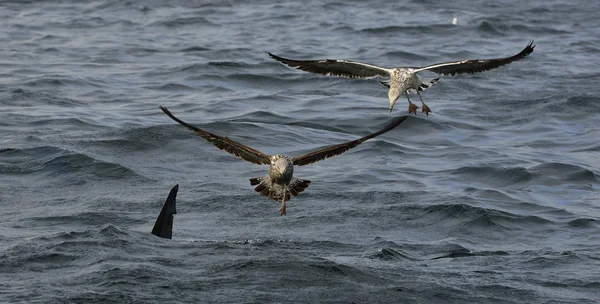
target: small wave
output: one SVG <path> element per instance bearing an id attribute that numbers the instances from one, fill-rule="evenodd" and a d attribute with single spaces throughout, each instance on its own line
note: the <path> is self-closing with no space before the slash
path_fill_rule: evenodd
<path id="1" fill-rule="evenodd" d="M 100 138 L 99 141 L 111 145 L 117 145 L 128 148 L 132 151 L 140 151 L 159 147 L 163 143 L 164 143 L 169 136 L 165 130 L 164 126 L 152 126 L 148 127 L 127 127 L 117 130 L 113 130 L 100 134 Z"/>
<path id="2" fill-rule="evenodd" d="M 510 26 L 510 29 L 514 31 L 518 31 L 532 34 L 543 35 L 551 35 L 568 34 L 572 33 L 570 31 L 560 30 L 548 27 L 537 26 L 533 26 L 521 24 L 516 24 L 518 25 L 514 25 Z"/>
<path id="3" fill-rule="evenodd" d="M 571 152 L 600 152 L 600 144 L 593 143 L 595 144 L 590 144 L 586 147 L 579 149 L 574 150 Z"/>
<path id="4" fill-rule="evenodd" d="M 188 80 L 199 80 L 222 81 L 226 83 L 232 82 L 233 80 L 248 82 L 273 80 L 271 81 L 281 81 L 280 76 L 261 75 L 257 74 L 239 73 L 246 68 L 255 66 L 250 64 L 239 62 L 221 62 L 211 61 L 213 62 L 201 63 L 197 63 L 165 67 L 159 67 L 143 73 L 143 76 L 150 77 L 168 75 L 170 78 L 179 76 L 184 77 Z M 225 71 L 231 73 L 231 75 L 226 75 Z"/>
<path id="5" fill-rule="evenodd" d="M 87 7 L 85 10 L 81 11 L 86 14 L 93 14 L 98 13 L 103 11 L 106 12 L 115 12 L 124 10 L 129 9 L 133 9 L 137 11 L 144 12 L 152 11 L 152 8 L 148 7 L 144 5 L 138 5 L 132 2 L 125 2 L 116 0 L 106 0 L 93 5 Z"/>
<path id="6" fill-rule="evenodd" d="M 562 251 L 540 250 L 536 251 L 528 250 L 518 254 L 528 259 L 522 262 L 523 266 L 533 267 L 537 269 L 560 266 L 561 267 L 566 267 L 570 264 L 578 264 L 584 262 L 585 260 L 584 256 L 581 255 L 576 252 L 572 251 Z"/>
<path id="7" fill-rule="evenodd" d="M 372 203 L 373 201 L 390 202 L 396 202 L 403 201 L 408 194 L 402 192 L 386 191 L 363 191 L 359 192 L 355 191 L 344 191 L 342 192 L 336 192 L 320 193 L 318 197 L 326 201 L 346 201 L 350 200 L 368 204 Z M 308 197 L 311 194 L 307 194 Z"/>
<path id="8" fill-rule="evenodd" d="M 55 42 L 60 43 L 70 40 L 66 37 L 62 36 L 58 36 L 50 34 L 47 34 L 37 38 L 34 38 L 35 41 L 38 41 L 48 43 Z"/>
<path id="9" fill-rule="evenodd" d="M 577 96 L 573 96 L 568 98 L 564 105 L 564 110 L 568 109 L 575 108 L 579 110 L 578 112 L 596 113 L 600 112 L 600 100 L 597 96 L 587 95 L 581 95 Z"/>
<path id="10" fill-rule="evenodd" d="M 354 28 L 348 25 L 335 25 L 331 23 L 325 22 L 324 22 L 320 24 L 322 25 L 320 26 L 327 27 L 332 27 L 332 31 L 335 32 L 355 32 Z"/>
<path id="11" fill-rule="evenodd" d="M 1 149 L 0 150 L 0 154 L 14 152 L 19 150 L 20 149 L 12 148 L 3 148 Z"/>
<path id="12" fill-rule="evenodd" d="M 116 226 L 112 224 L 104 224 L 106 225 L 99 230 L 99 235 L 105 237 L 111 238 L 124 237 L 128 237 L 131 235 L 128 233 L 123 229 L 121 229 Z M 145 223 L 145 221 L 140 221 L 140 223 Z"/>
<path id="13" fill-rule="evenodd" d="M 589 218 L 579 218 L 581 219 L 577 219 L 567 222 L 568 226 L 578 228 L 588 228 L 597 227 L 597 221 L 593 219 Z"/>
<path id="14" fill-rule="evenodd" d="M 597 174 L 590 170 L 576 165 L 561 163 L 544 163 L 530 168 L 531 172 L 536 174 L 547 179 L 550 178 L 563 180 L 573 182 L 598 182 L 599 180 Z"/>
<path id="15" fill-rule="evenodd" d="M 179 52 L 189 53 L 198 52 L 210 51 L 212 49 L 205 47 L 197 46 L 193 46 L 191 47 L 187 47 L 179 50 Z"/>
<path id="16" fill-rule="evenodd" d="M 257 111 L 253 111 L 236 116 L 232 117 L 231 121 L 235 122 L 238 121 L 251 122 L 271 124 L 280 124 L 283 122 L 290 121 L 291 117 L 277 114 L 267 111 L 259 110 Z"/>
<path id="17" fill-rule="evenodd" d="M 133 48 L 128 48 L 125 53 L 130 55 L 137 56 L 144 56 L 162 52 L 164 51 L 159 49 L 154 48 L 142 47 L 131 47 Z"/>
<path id="18" fill-rule="evenodd" d="M 253 260 L 239 261 L 223 265 L 219 269 L 215 269 L 215 271 L 226 272 L 232 270 L 240 271 L 256 269 L 265 269 L 274 268 L 285 267 L 284 265 L 280 265 L 275 261 L 258 260 L 254 259 Z"/>
<path id="19" fill-rule="evenodd" d="M 290 125 L 303 127 L 317 130 L 321 130 L 333 132 L 345 133 L 346 130 L 342 129 L 343 128 L 334 127 L 330 125 L 324 124 L 318 122 L 302 121 L 293 121 L 288 124 Z"/>
<path id="20" fill-rule="evenodd" d="M 326 261 L 316 264 L 317 263 L 309 264 L 308 266 L 316 269 L 321 272 L 327 273 L 329 275 L 335 275 L 348 276 L 352 274 L 352 273 L 355 269 L 351 267 L 346 266 L 332 262 L 328 261 Z"/>
<path id="21" fill-rule="evenodd" d="M 168 18 L 161 20 L 155 21 L 149 24 L 151 26 L 172 27 L 197 26 L 203 26 L 216 25 L 204 17 L 196 16 L 193 17 L 186 17 L 184 18 L 180 17 L 172 18 Z"/>
<path id="22" fill-rule="evenodd" d="M 400 261 L 405 260 L 414 261 L 418 261 L 419 259 L 413 257 L 401 251 L 393 249 L 394 248 L 381 248 L 374 253 L 370 255 L 369 254 L 369 258 L 387 261 Z"/>
<path id="23" fill-rule="evenodd" d="M 441 205 L 435 205 L 424 208 L 424 212 L 431 214 L 437 219 L 446 219 L 464 221 L 464 228 L 485 227 L 494 226 L 503 229 L 510 229 L 514 227 L 534 225 L 542 225 L 552 223 L 552 221 L 536 216 L 523 216 L 497 210 L 471 206 L 466 204 L 443 204 Z"/>
<path id="24" fill-rule="evenodd" d="M 422 117 L 408 116 L 408 119 L 402 123 L 401 128 L 404 132 L 411 133 L 410 129 L 411 130 L 418 130 L 420 134 L 425 130 L 436 133 L 440 131 L 446 131 L 454 129 L 458 126 L 469 129 L 476 130 L 481 129 L 472 125 L 457 123 L 446 122 L 437 120 L 427 119 Z M 438 143 L 439 142 L 448 142 L 446 139 L 439 139 Z M 455 145 L 454 143 L 450 142 L 449 145 Z"/>
<path id="25" fill-rule="evenodd" d="M 21 88 L 11 89 L 11 96 L 8 98 L 0 98 L 0 104 L 14 106 L 21 106 L 19 107 L 28 106 L 51 105 L 64 106 L 81 106 L 86 104 L 83 102 L 63 96 L 52 94 L 45 92 L 34 92 Z"/>
<path id="26" fill-rule="evenodd" d="M 553 11 L 548 8 L 544 7 L 534 7 L 532 8 L 527 10 L 527 12 L 534 14 L 541 14 L 550 13 Z"/>
<path id="27" fill-rule="evenodd" d="M 227 67 L 246 68 L 251 68 L 255 66 L 255 65 L 245 63 L 241 62 L 223 61 L 210 61 L 212 62 L 208 62 L 208 66 L 223 67 Z"/>
<path id="28" fill-rule="evenodd" d="M 493 184 L 510 185 L 526 182 L 533 179 L 534 175 L 525 168 L 521 167 L 509 168 L 500 168 L 489 166 L 470 166 L 466 167 L 462 167 L 452 171 L 451 174 L 456 175 L 464 175 L 471 179 L 481 182 L 485 181 L 495 183 Z"/>
<path id="29" fill-rule="evenodd" d="M 100 232 L 100 235 L 104 235 L 118 230 L 118 234 L 124 234 L 114 225 L 137 224 L 143 224 L 148 223 L 144 220 L 134 219 L 116 212 L 83 212 L 67 215 L 43 216 L 24 218 L 19 222 L 19 227 L 27 227 L 66 226 L 70 226 L 77 227 L 89 225 L 106 225 Z M 63 233 L 53 236 L 53 238 L 62 239 L 71 239 L 86 236 L 90 237 L 90 233 Z"/>
<path id="30" fill-rule="evenodd" d="M 192 70 L 195 66 L 201 67 L 203 65 L 196 63 L 189 65 L 174 67 L 170 67 L 160 66 L 156 68 L 146 71 L 141 74 L 141 76 L 151 78 L 158 76 L 170 75 L 170 77 L 176 76 L 173 73 L 180 70 L 190 68 L 191 66 Z"/>
<path id="31" fill-rule="evenodd" d="M 542 279 L 536 282 L 542 286 L 554 288 L 565 288 L 569 289 L 580 288 L 586 288 L 595 289 L 600 288 L 600 282 L 587 282 L 583 280 L 572 279 L 568 279 L 562 282 L 548 281 Z"/>
<path id="32" fill-rule="evenodd" d="M 8 250 L 8 254 L 0 255 L 0 267 L 5 271 L 9 273 L 17 273 L 30 270 L 41 271 L 51 268 L 61 268 L 68 264 L 80 259 L 80 255 L 76 253 L 59 252 L 54 248 L 43 248 L 46 246 L 33 246 L 21 245 Z"/>
<path id="33" fill-rule="evenodd" d="M 296 249 L 301 248 L 308 251 L 317 250 L 330 249 L 354 251 L 358 250 L 362 247 L 359 245 L 350 244 L 332 241 L 303 241 L 287 239 L 282 239 L 266 238 L 264 239 L 249 239 L 229 241 L 224 241 L 210 242 L 209 248 L 216 248 L 221 249 L 225 248 L 229 249 L 234 248 L 244 248 L 248 246 L 265 248 L 290 249 Z"/>
<path id="34" fill-rule="evenodd" d="M 245 82 L 253 83 L 253 85 L 264 83 L 262 84 L 266 84 L 273 85 L 274 83 L 283 82 L 283 81 L 279 75 L 273 74 L 266 75 L 262 75 L 243 73 L 237 73 L 221 78 L 227 80 L 233 80 Z"/>
<path id="35" fill-rule="evenodd" d="M 46 264 L 59 264 L 68 263 L 74 261 L 80 257 L 77 255 L 64 253 L 50 252 L 44 252 L 42 253 L 35 253 L 23 260 L 23 263 L 35 263 Z"/>
<path id="36" fill-rule="evenodd" d="M 576 120 L 580 120 L 582 115 L 592 115 L 600 111 L 600 101 L 597 97 L 590 95 L 578 95 L 574 96 L 571 96 L 567 98 L 553 99 L 548 98 L 540 99 L 533 99 L 523 100 L 521 103 L 532 111 L 546 113 L 567 114 L 563 116 L 568 119 Z M 515 101 L 506 101 L 509 103 L 515 103 Z"/>
<path id="37" fill-rule="evenodd" d="M 384 140 L 371 140 L 368 150 L 375 152 L 378 152 L 374 155 L 385 155 L 387 154 L 394 155 L 394 157 L 402 157 L 408 154 L 404 152 L 404 151 L 401 145 L 396 143 Z M 373 155 L 372 152 L 368 154 Z"/>
<path id="38" fill-rule="evenodd" d="M 490 19 L 483 20 L 478 23 L 476 30 L 486 34 L 490 34 L 500 36 L 505 35 L 505 33 L 514 32 L 520 32 L 528 34 L 543 35 L 550 35 L 567 34 L 571 32 L 556 29 L 548 27 L 526 25 L 524 24 L 515 24 L 511 25 L 507 24 L 504 20 L 496 18 L 488 18 Z"/>
<path id="39" fill-rule="evenodd" d="M 42 271 L 48 269 L 57 268 L 61 269 L 75 261 L 79 261 L 84 254 L 89 259 L 88 253 L 94 252 L 101 248 L 105 249 L 110 248 L 121 250 L 126 246 L 132 244 L 132 236 L 126 231 L 109 224 L 105 224 L 101 227 L 83 231 L 62 232 L 49 235 L 38 236 L 33 238 L 20 241 L 16 244 L 8 247 L 4 249 L 0 258 L 0 267 L 10 272 L 17 272 L 26 270 L 37 271 Z M 82 225 L 88 225 L 88 223 L 82 223 Z"/>
<path id="40" fill-rule="evenodd" d="M 68 126 L 73 129 L 75 127 L 80 129 L 78 130 L 97 130 L 100 126 L 100 125 L 89 123 L 91 122 L 86 121 L 76 118 L 54 118 L 52 119 L 38 119 L 28 122 L 28 125 L 36 127 L 49 126 L 54 126 L 61 127 Z"/>
<path id="41" fill-rule="evenodd" d="M 93 274 L 97 276 L 101 275 L 101 279 L 99 285 L 110 289 L 115 288 L 120 289 L 125 286 L 135 285 L 146 282 L 150 282 L 157 278 L 160 278 L 165 276 L 163 269 L 156 266 L 136 263 L 132 263 L 128 265 L 117 265 L 105 264 L 101 267 L 100 271 Z"/>
<path id="42" fill-rule="evenodd" d="M 108 179 L 125 179 L 140 176 L 130 169 L 115 163 L 99 161 L 87 155 L 78 153 L 71 153 L 73 154 L 60 155 L 40 165 L 32 167 L 34 171 L 40 171 L 49 173 L 52 175 L 59 175 L 75 173 L 83 173 L 88 175 L 88 177 L 95 177 L 103 180 Z"/>
<path id="43" fill-rule="evenodd" d="M 385 282 L 384 278 L 378 276 L 371 271 L 364 270 L 354 267 L 338 263 L 325 259 L 319 259 L 316 261 L 310 262 L 305 265 L 309 270 L 311 269 L 322 275 L 332 278 L 333 277 L 339 277 L 352 280 L 356 282 L 360 282 L 364 284 L 375 285 Z"/>
<path id="44" fill-rule="evenodd" d="M 502 30 L 498 29 L 498 27 L 503 28 L 503 27 L 492 23 L 492 22 L 484 20 L 476 27 L 477 31 L 487 34 L 490 34 L 496 36 L 502 36 Z"/>
<path id="45" fill-rule="evenodd" d="M 503 201 L 505 202 L 510 201 L 519 202 L 518 200 L 503 192 L 499 190 L 491 189 L 481 189 L 473 187 L 468 187 L 464 189 L 465 192 L 476 195 L 479 198 L 492 199 L 490 200 L 497 201 Z"/>
<path id="46" fill-rule="evenodd" d="M 69 77 L 60 76 L 56 75 L 57 76 L 44 76 L 34 80 L 28 81 L 23 85 L 36 88 L 43 87 L 61 87 L 65 86 L 84 87 L 102 87 L 102 85 L 96 84 L 82 79 Z"/>
<path id="47" fill-rule="evenodd" d="M 59 29 L 72 29 L 76 28 L 81 29 L 97 29 L 107 25 L 107 21 L 100 17 L 85 16 L 80 14 L 75 14 L 68 17 L 62 18 L 54 18 L 45 22 L 43 26 L 36 25 L 30 24 L 27 25 L 28 28 L 38 28 L 42 30 L 50 28 Z M 83 16 L 85 17 L 77 17 L 79 16 Z M 24 26 L 19 24 L 18 26 Z"/>
<path id="48" fill-rule="evenodd" d="M 432 258 L 433 260 L 447 258 L 460 258 L 467 257 L 488 256 L 507 256 L 511 254 L 505 251 L 488 251 L 472 252 L 468 250 L 457 250 L 442 256 Z"/>
<path id="49" fill-rule="evenodd" d="M 420 55 L 415 53 L 404 51 L 390 51 L 385 53 L 384 52 L 383 56 L 388 56 L 394 58 L 398 58 L 404 60 L 423 61 L 429 60 L 428 56 Z"/>
<path id="50" fill-rule="evenodd" d="M 370 34 L 385 34 L 383 35 L 392 34 L 420 34 L 418 35 L 427 34 L 432 34 L 446 32 L 454 29 L 445 24 L 440 24 L 438 25 L 433 25 L 411 26 L 389 26 L 368 28 L 362 29 L 357 32 L 360 32 Z"/>
<path id="51" fill-rule="evenodd" d="M 41 48 L 37 48 L 35 52 L 38 53 L 43 54 L 47 54 L 56 53 L 54 54 L 60 53 L 60 50 L 58 48 L 52 47 L 45 47 Z"/>
<path id="52" fill-rule="evenodd" d="M 50 146 L 43 146 L 41 147 L 22 149 L 14 149 L 0 154 L 4 158 L 4 163 L 0 168 L 0 172 L 5 173 L 21 174 L 32 173 L 44 173 L 47 177 L 56 177 L 80 184 L 85 183 L 89 180 L 123 179 L 132 178 L 138 178 L 142 177 L 130 169 L 115 163 L 100 161 L 84 154 L 73 152 Z"/>
<path id="53" fill-rule="evenodd" d="M 88 148 L 96 147 L 101 148 L 109 149 L 123 153 L 137 152 L 150 150 L 158 147 L 161 140 L 166 140 L 167 136 L 163 133 L 153 132 L 158 137 L 154 138 L 143 132 L 144 131 L 134 132 L 141 129 L 135 128 L 132 130 L 126 131 L 120 136 L 125 138 L 102 138 L 78 141 L 79 144 Z M 136 134 L 139 133 L 141 137 L 137 138 L 132 134 Z"/>
<path id="54" fill-rule="evenodd" d="M 345 1 L 337 1 L 333 0 L 335 1 L 331 1 L 325 2 L 323 3 L 323 7 L 324 9 L 337 11 L 347 7 L 349 6 L 353 6 L 353 5 Z"/>
<path id="55" fill-rule="evenodd" d="M 145 86 L 144 88 L 161 91 L 168 91 L 172 92 L 181 91 L 194 91 L 197 89 L 186 85 L 175 83 L 168 83 L 166 84 L 155 86 Z"/>

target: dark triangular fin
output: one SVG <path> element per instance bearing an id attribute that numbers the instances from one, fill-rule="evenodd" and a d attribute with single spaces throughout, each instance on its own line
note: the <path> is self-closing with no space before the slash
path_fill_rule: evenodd
<path id="1" fill-rule="evenodd" d="M 179 186 L 175 185 L 171 190 L 167 199 L 164 204 L 158 217 L 155 223 L 151 233 L 159 237 L 171 239 L 172 237 L 173 215 L 177 214 L 176 207 L 176 198 Z"/>

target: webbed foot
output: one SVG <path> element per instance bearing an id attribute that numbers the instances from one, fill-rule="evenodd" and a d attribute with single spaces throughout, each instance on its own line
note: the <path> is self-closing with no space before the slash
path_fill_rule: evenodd
<path id="1" fill-rule="evenodd" d="M 426 113 L 427 117 L 429 113 L 433 113 L 432 112 L 429 107 L 425 104 L 423 102 L 422 107 L 422 112 L 425 113 Z"/>
<path id="2" fill-rule="evenodd" d="M 419 107 L 412 103 L 409 104 L 409 108 L 408 112 L 409 114 L 414 113 L 416 116 L 417 112 L 416 114 L 418 108 Z"/>

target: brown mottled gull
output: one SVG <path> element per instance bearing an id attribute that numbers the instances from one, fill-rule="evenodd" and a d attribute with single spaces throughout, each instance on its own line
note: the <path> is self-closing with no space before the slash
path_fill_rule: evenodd
<path id="1" fill-rule="evenodd" d="M 330 146 L 296 157 L 290 157 L 282 155 L 268 155 L 249 147 L 234 141 L 226 137 L 222 137 L 197 128 L 181 120 L 175 116 L 166 108 L 161 106 L 160 109 L 171 118 L 214 145 L 218 148 L 249 162 L 260 165 L 269 165 L 269 171 L 267 176 L 249 179 L 252 186 L 256 185 L 255 190 L 262 195 L 282 203 L 280 210 L 281 215 L 286 215 L 286 202 L 290 200 L 291 195 L 296 196 L 307 188 L 311 181 L 293 177 L 294 166 L 305 166 L 345 152 L 367 140 L 387 132 L 395 128 L 405 120 L 406 116 L 400 117 L 394 120 L 384 128 L 376 132 L 355 140 L 336 145 Z"/>

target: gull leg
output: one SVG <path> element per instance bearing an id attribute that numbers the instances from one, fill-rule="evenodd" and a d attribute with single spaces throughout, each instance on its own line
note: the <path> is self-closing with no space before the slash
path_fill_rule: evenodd
<path id="1" fill-rule="evenodd" d="M 407 98 L 409 103 L 409 108 L 408 112 L 409 114 L 414 113 L 416 116 L 416 112 L 418 108 L 418 106 L 417 106 L 411 102 L 409 97 L 408 92 L 405 92 Z"/>
<path id="2" fill-rule="evenodd" d="M 286 203 L 284 199 L 283 198 L 281 206 L 279 211 L 281 216 L 286 215 Z"/>
<path id="3" fill-rule="evenodd" d="M 428 115 L 428 114 L 432 112 L 429 107 L 425 104 L 419 92 L 417 90 L 417 93 L 422 103 L 422 112 L 426 113 L 427 117 Z"/>

